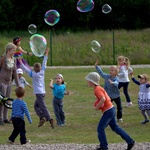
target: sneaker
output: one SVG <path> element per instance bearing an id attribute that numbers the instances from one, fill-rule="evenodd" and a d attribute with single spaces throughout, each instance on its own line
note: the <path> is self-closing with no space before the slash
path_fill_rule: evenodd
<path id="1" fill-rule="evenodd" d="M 132 105 L 132 102 L 127 102 L 126 105 L 126 107 L 128 107 Z"/>
<path id="2" fill-rule="evenodd" d="M 149 122 L 149 120 L 145 120 L 140 123 L 142 124 L 147 124 L 145 123 Z"/>
<path id="3" fill-rule="evenodd" d="M 15 143 L 10 140 L 8 140 L 8 143 L 13 145 Z"/>
<path id="4" fill-rule="evenodd" d="M 117 122 L 123 122 L 123 119 L 121 118 L 117 120 L 119 121 Z"/>
<path id="5" fill-rule="evenodd" d="M 128 144 L 127 149 L 127 150 L 131 150 L 134 146 L 135 145 L 135 141 L 131 142 L 133 143 Z"/>
<path id="6" fill-rule="evenodd" d="M 6 124 L 2 121 L 0 121 L 0 125 L 4 125 Z"/>
<path id="7" fill-rule="evenodd" d="M 8 120 L 4 120 L 4 123 L 11 124 L 13 123 L 11 122 L 7 119 Z"/>
<path id="8" fill-rule="evenodd" d="M 22 144 L 22 145 L 31 143 L 31 140 L 26 140 L 26 143 Z"/>
<path id="9" fill-rule="evenodd" d="M 45 124 L 45 119 L 43 118 L 41 119 L 40 120 L 38 126 L 39 127 L 43 126 L 44 122 Z"/>
<path id="10" fill-rule="evenodd" d="M 52 129 L 54 129 L 54 121 L 55 120 L 51 119 L 49 121 L 51 125 Z"/>
<path id="11" fill-rule="evenodd" d="M 63 127 L 65 125 L 63 124 L 58 124 L 58 126 Z"/>

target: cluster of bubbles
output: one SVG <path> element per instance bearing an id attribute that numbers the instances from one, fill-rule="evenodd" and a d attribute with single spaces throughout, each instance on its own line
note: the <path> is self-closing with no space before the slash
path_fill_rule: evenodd
<path id="1" fill-rule="evenodd" d="M 92 0 L 79 0 L 77 3 L 77 10 L 80 12 L 84 12 L 82 13 L 87 12 L 88 12 L 92 10 L 93 10 L 94 6 L 94 1 Z M 93 52 L 98 53 L 100 50 L 101 46 L 99 42 L 95 40 L 94 39 L 91 43 L 91 48 Z M 105 14 L 107 14 L 111 12 L 112 10 L 111 6 L 107 4 L 104 4 L 102 7 L 102 12 Z"/>
<path id="2" fill-rule="evenodd" d="M 30 43 L 29 41 L 30 47 L 30 48 L 33 54 L 38 57 L 42 57 L 44 54 L 46 49 L 47 43 L 47 42 L 44 36 L 40 35 L 41 34 L 36 34 L 37 30 L 37 29 L 36 25 L 32 24 L 31 23 L 28 27 L 28 30 L 31 35 L 32 33 L 32 36 L 30 38 Z M 60 18 L 60 14 L 55 10 L 50 10 L 46 12 L 44 16 L 44 20 L 48 25 L 52 26 L 56 24 L 56 22 L 57 24 Z"/>

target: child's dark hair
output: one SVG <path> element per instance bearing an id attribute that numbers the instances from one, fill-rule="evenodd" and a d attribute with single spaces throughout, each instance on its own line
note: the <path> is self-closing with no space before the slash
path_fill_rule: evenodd
<path id="1" fill-rule="evenodd" d="M 13 40 L 13 43 L 16 45 L 21 39 L 19 37 L 15 37 Z"/>
<path id="2" fill-rule="evenodd" d="M 25 93 L 25 89 L 22 87 L 18 87 L 15 89 L 15 93 L 17 97 L 23 97 Z"/>
<path id="3" fill-rule="evenodd" d="M 36 72 L 39 72 L 41 69 L 41 64 L 37 62 L 34 64 L 33 70 Z"/>

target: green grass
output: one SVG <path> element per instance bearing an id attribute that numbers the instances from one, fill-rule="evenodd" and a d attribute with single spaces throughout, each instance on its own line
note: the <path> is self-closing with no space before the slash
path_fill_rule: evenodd
<path id="1" fill-rule="evenodd" d="M 67 126 L 63 127 L 56 127 L 52 129 L 47 121 L 43 126 L 39 128 L 37 127 L 39 120 L 34 110 L 33 105 L 35 100 L 35 96 L 33 94 L 33 89 L 26 87 L 26 95 L 24 99 L 27 103 L 28 107 L 30 111 L 33 122 L 34 123 L 30 124 L 29 123 L 26 117 L 25 118 L 26 124 L 27 138 L 32 140 L 33 144 L 41 143 L 45 143 L 49 144 L 56 143 L 98 143 L 97 134 L 97 124 L 102 114 L 101 111 L 95 111 L 93 108 L 93 103 L 95 99 L 93 93 L 93 89 L 87 86 L 87 82 L 84 77 L 90 72 L 95 70 L 94 65 L 93 68 L 76 69 L 58 68 L 54 69 L 54 68 L 47 69 L 45 75 L 46 91 L 47 91 L 45 100 L 49 110 L 53 118 L 55 118 L 53 111 L 52 104 L 52 92 L 50 88 L 49 89 L 49 84 L 50 78 L 54 78 L 57 73 L 62 73 L 67 84 L 67 90 L 73 93 L 72 94 L 64 97 L 64 110 L 66 114 L 66 120 Z M 140 123 L 143 119 L 143 118 L 138 108 L 137 102 L 137 98 L 139 89 L 139 87 L 131 81 L 129 85 L 129 91 L 133 104 L 134 105 L 128 108 L 124 107 L 125 103 L 126 103 L 125 98 L 121 89 L 121 94 L 123 109 L 123 117 L 124 121 L 123 123 L 119 123 L 122 128 L 129 133 L 129 134 L 135 141 L 140 142 L 149 142 L 150 138 L 149 134 L 150 124 L 141 125 Z M 0 144 L 5 144 L 7 140 L 13 129 L 12 125 L 7 124 L 4 126 L 0 126 Z M 106 130 L 107 137 L 109 143 L 115 143 L 124 142 L 121 137 L 116 134 L 108 127 Z M 139 74 L 145 73 L 150 74 L 150 70 L 146 68 L 142 68 L 134 69 L 134 72 L 135 77 Z M 24 76 L 29 83 L 31 83 L 31 79 L 25 73 Z M 12 92 L 12 97 L 15 98 L 14 91 L 15 87 L 13 87 Z M 105 80 L 101 79 L 101 85 L 103 86 Z M 106 72 L 108 72 L 108 68 L 102 69 Z M 16 140 L 16 142 L 19 143 L 19 135 Z M 10 114 L 11 110 L 9 110 L 9 118 Z"/>

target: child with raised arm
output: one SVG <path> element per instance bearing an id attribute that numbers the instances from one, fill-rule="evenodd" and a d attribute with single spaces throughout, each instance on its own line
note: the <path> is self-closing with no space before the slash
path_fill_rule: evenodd
<path id="1" fill-rule="evenodd" d="M 102 109 L 101 110 L 103 114 L 98 124 L 97 130 L 98 134 L 98 138 L 100 143 L 100 147 L 96 150 L 108 150 L 108 145 L 106 136 L 105 132 L 105 128 L 109 125 L 114 132 L 115 132 L 123 138 L 127 143 L 127 150 L 131 150 L 133 147 L 135 143 L 135 141 L 117 124 L 115 116 L 116 114 L 115 108 L 112 104 L 111 100 L 106 91 L 99 85 L 100 77 L 98 73 L 96 72 L 90 72 L 85 78 L 89 87 L 93 88 L 94 92 L 94 94 L 99 101 L 95 107 L 93 108 L 96 110 Z"/>
<path id="2" fill-rule="evenodd" d="M 63 76 L 61 75 L 63 74 L 57 74 L 55 78 L 56 78 L 56 83 L 53 83 L 53 79 L 50 79 L 50 83 L 49 85 L 50 87 L 53 91 L 53 96 L 54 94 L 53 101 L 53 106 L 54 112 L 56 119 L 58 127 L 59 126 L 64 126 L 65 124 L 65 114 L 63 108 L 63 99 L 64 95 L 68 95 L 71 93 L 66 91 L 66 87 Z"/>
<path id="3" fill-rule="evenodd" d="M 144 74 L 138 75 L 139 81 L 135 79 L 134 75 L 132 74 L 134 73 L 131 73 L 132 81 L 136 84 L 140 86 L 139 92 L 138 95 L 138 102 L 139 108 L 141 111 L 142 116 L 143 114 L 144 120 L 140 123 L 143 124 L 147 124 L 145 123 L 149 122 L 150 110 L 150 91 L 149 86 L 150 88 L 149 76 L 146 74 Z"/>
<path id="4" fill-rule="evenodd" d="M 22 59 L 23 64 L 27 67 L 30 68 L 30 67 L 26 60 L 24 59 L 23 58 L 23 54 L 28 54 L 26 55 L 32 56 L 32 53 L 31 52 L 27 52 L 24 50 L 23 49 L 20 45 L 21 45 L 21 39 L 19 37 L 15 37 L 13 40 L 13 42 L 16 46 L 16 51 L 14 55 L 14 56 L 16 59 L 16 64 L 17 68 L 18 68 L 22 67 L 20 65 L 20 63 L 18 59 L 20 56 Z"/>
<path id="5" fill-rule="evenodd" d="M 104 78 L 105 81 L 104 88 L 111 99 L 112 103 L 114 101 L 116 103 L 117 107 L 117 118 L 118 122 L 123 122 L 122 115 L 122 107 L 120 95 L 120 92 L 118 88 L 119 82 L 119 80 L 117 76 L 118 72 L 118 70 L 117 66 L 110 66 L 109 73 L 109 74 L 104 73 L 101 68 L 102 67 L 98 66 L 98 59 L 95 63 L 95 67 L 97 71 L 102 78 Z"/>
<path id="6" fill-rule="evenodd" d="M 36 95 L 36 99 L 34 104 L 34 108 L 36 113 L 39 117 L 39 122 L 38 127 L 40 127 L 46 122 L 44 121 L 49 121 L 49 124 L 50 122 L 52 128 L 54 128 L 54 123 L 52 118 L 51 117 L 45 102 L 44 98 L 46 93 L 45 88 L 45 83 L 44 79 L 46 66 L 47 64 L 47 62 L 49 50 L 48 47 L 45 52 L 45 55 L 43 59 L 42 65 L 42 67 L 40 63 L 35 63 L 33 67 L 33 71 L 25 66 L 22 62 L 22 60 L 23 59 L 19 58 L 19 63 L 20 61 L 21 66 L 26 73 L 32 78 L 32 81 L 34 93 Z"/>
<path id="7" fill-rule="evenodd" d="M 16 138 L 20 133 L 20 142 L 22 145 L 25 144 L 32 142 L 31 141 L 26 139 L 26 131 L 25 126 L 24 115 L 26 115 L 26 118 L 27 116 L 29 123 L 30 121 L 30 125 L 32 123 L 32 119 L 31 119 L 29 111 L 27 105 L 25 101 L 23 101 L 23 97 L 25 96 L 25 89 L 23 87 L 19 87 L 15 89 L 15 93 L 17 97 L 12 103 L 12 110 L 11 119 L 13 124 L 13 128 L 14 128 L 10 136 L 8 141 L 10 144 L 14 144 Z"/>
<path id="8" fill-rule="evenodd" d="M 130 66 L 130 62 L 128 58 L 124 56 L 119 56 L 117 60 L 118 62 L 119 71 L 118 73 L 119 83 L 118 87 L 119 89 L 123 87 L 123 92 L 126 98 L 127 103 L 126 104 L 127 107 L 131 106 L 132 104 L 128 91 L 129 82 L 130 82 L 129 78 L 129 74 L 134 71 L 132 69 Z"/>

